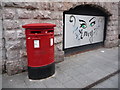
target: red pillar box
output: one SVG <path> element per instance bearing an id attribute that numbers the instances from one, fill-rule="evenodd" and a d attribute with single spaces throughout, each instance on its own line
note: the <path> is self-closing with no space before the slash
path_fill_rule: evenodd
<path id="1" fill-rule="evenodd" d="M 41 79 L 46 78 L 54 74 L 55 72 L 54 54 L 54 27 L 56 26 L 55 24 L 43 23 L 36 23 L 32 24 L 29 24 L 21 26 L 26 29 L 26 45 L 27 49 L 28 63 L 28 77 L 31 79 Z"/>

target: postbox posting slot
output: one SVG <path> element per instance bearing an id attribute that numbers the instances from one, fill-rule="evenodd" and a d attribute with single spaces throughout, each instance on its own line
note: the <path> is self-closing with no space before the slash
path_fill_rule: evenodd
<path id="1" fill-rule="evenodd" d="M 49 30 L 45 31 L 30 31 L 30 34 L 38 34 L 47 33 L 51 33 L 55 31 L 52 30 Z"/>
<path id="2" fill-rule="evenodd" d="M 35 36 L 33 35 L 37 36 L 41 35 L 40 36 L 50 35 L 54 35 L 50 33 L 43 34 L 45 33 L 40 33 L 42 34 L 29 34 L 29 36 Z"/>
<path id="3" fill-rule="evenodd" d="M 42 32 L 40 31 L 31 31 L 31 33 L 36 34 L 37 33 L 38 34 Z"/>
<path id="4" fill-rule="evenodd" d="M 52 30 L 48 30 L 44 31 L 44 33 L 52 33 L 54 31 Z"/>
<path id="5" fill-rule="evenodd" d="M 53 32 L 53 30 L 48 30 L 48 32 Z"/>

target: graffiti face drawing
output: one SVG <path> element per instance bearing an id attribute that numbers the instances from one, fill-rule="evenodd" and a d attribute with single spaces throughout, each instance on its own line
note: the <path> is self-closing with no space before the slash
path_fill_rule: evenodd
<path id="1" fill-rule="evenodd" d="M 84 20 L 85 19 L 78 17 L 80 18 L 78 18 L 73 15 L 71 15 L 69 21 L 71 23 L 73 23 L 73 34 L 74 34 L 76 39 L 79 40 L 79 41 L 84 39 L 85 38 L 89 39 L 89 42 L 92 43 L 96 35 L 97 35 L 98 29 L 100 27 L 99 23 L 100 21 L 98 18 L 97 20 L 95 16 L 94 18 L 94 16 Z"/>

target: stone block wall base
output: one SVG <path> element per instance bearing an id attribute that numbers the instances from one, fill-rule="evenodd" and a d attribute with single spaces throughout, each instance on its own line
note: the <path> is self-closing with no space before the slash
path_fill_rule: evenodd
<path id="1" fill-rule="evenodd" d="M 13 61 L 7 61 L 6 64 L 6 71 L 8 75 L 13 75 L 19 73 L 20 73 L 27 70 L 27 61 L 25 60 L 15 60 Z"/>
<path id="2" fill-rule="evenodd" d="M 20 60 L 12 60 L 14 61 L 10 60 L 6 61 L 7 62 L 4 61 L 0 64 L 2 64 L 2 68 L 1 66 L 0 68 L 3 73 L 7 73 L 8 75 L 12 75 L 23 72 L 27 70 L 27 58 Z M 58 51 L 60 52 L 56 54 L 55 57 L 55 63 L 60 63 L 58 62 L 64 61 L 64 52 Z"/>
<path id="3" fill-rule="evenodd" d="M 6 60 L 1 60 L 0 63 L 0 68 L 1 72 L 0 73 L 2 74 L 6 73 L 6 67 L 5 66 Z"/>
<path id="4" fill-rule="evenodd" d="M 58 63 L 64 61 L 64 52 L 62 51 L 57 51 L 59 52 L 55 54 L 55 63 Z"/>
<path id="5" fill-rule="evenodd" d="M 109 48 L 116 47 L 119 45 L 119 40 L 115 40 L 117 41 L 105 41 L 104 46 L 105 48 Z"/>

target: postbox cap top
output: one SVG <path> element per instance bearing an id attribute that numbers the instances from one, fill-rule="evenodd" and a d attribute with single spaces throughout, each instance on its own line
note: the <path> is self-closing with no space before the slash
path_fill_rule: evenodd
<path id="1" fill-rule="evenodd" d="M 30 23 L 32 24 L 28 24 L 21 26 L 24 28 L 52 28 L 56 26 L 55 24 L 45 23 Z"/>

